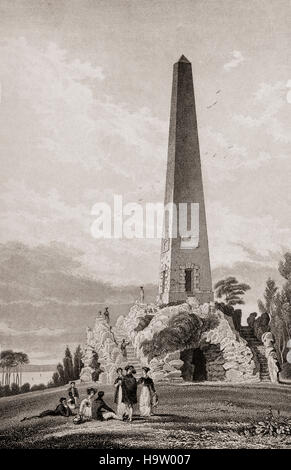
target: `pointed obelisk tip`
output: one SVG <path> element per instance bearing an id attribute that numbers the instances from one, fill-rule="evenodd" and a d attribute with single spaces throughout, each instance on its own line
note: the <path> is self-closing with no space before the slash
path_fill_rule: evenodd
<path id="1" fill-rule="evenodd" d="M 182 54 L 178 62 L 190 63 L 190 61 L 183 55 Z"/>

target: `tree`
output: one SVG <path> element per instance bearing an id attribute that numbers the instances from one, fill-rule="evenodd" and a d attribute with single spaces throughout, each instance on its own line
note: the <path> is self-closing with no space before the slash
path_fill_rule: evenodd
<path id="1" fill-rule="evenodd" d="M 59 375 L 59 385 L 64 385 L 66 383 L 65 378 L 65 374 L 63 365 L 60 362 L 57 366 L 57 371 Z"/>
<path id="2" fill-rule="evenodd" d="M 81 347 L 79 344 L 75 351 L 74 356 L 73 376 L 74 379 L 79 379 L 81 370 L 82 358 L 82 352 Z"/>
<path id="3" fill-rule="evenodd" d="M 274 281 L 269 278 L 267 281 L 264 296 L 264 301 L 259 300 L 258 303 L 260 311 L 264 314 L 268 314 L 270 318 L 270 329 L 274 337 L 277 354 L 279 360 L 282 366 L 286 360 L 287 347 L 287 343 L 291 336 L 291 253 L 287 252 L 279 263 L 278 268 L 280 274 L 286 281 L 282 288 L 279 290 Z M 260 316 L 256 322 L 260 320 Z"/>
<path id="4" fill-rule="evenodd" d="M 235 277 L 230 276 L 225 279 L 221 280 L 216 283 L 214 287 L 216 291 L 216 297 L 220 299 L 224 297 L 224 302 L 228 307 L 233 306 L 239 304 L 243 304 L 245 303 L 242 297 L 250 287 L 248 284 L 243 283 L 239 283 Z"/>
<path id="5" fill-rule="evenodd" d="M 3 352 L 2 350 L 0 357 L 2 370 L 4 371 L 4 377 L 3 384 L 6 385 L 10 386 L 11 374 L 12 369 L 17 366 L 16 365 L 15 354 L 12 350 L 4 350 Z"/>
<path id="6" fill-rule="evenodd" d="M 274 305 L 275 298 L 278 291 L 278 287 L 276 285 L 275 281 L 270 278 L 267 279 L 266 284 L 264 295 L 264 301 L 263 301 L 259 299 L 258 302 L 258 306 L 261 313 L 268 313 L 271 318 L 271 312 Z"/>
<path id="7" fill-rule="evenodd" d="M 288 281 L 290 281 L 291 275 L 291 253 L 289 252 L 288 252 L 284 254 L 284 259 L 279 262 L 279 266 L 278 268 L 279 272 L 283 278 L 284 278 Z"/>
<path id="8" fill-rule="evenodd" d="M 17 370 L 16 383 L 18 383 L 21 387 L 22 383 L 22 373 L 23 365 L 29 363 L 29 359 L 27 354 L 22 352 L 16 352 L 15 354 L 15 358 L 17 365 L 20 369 L 20 376 Z"/>
<path id="9" fill-rule="evenodd" d="M 65 352 L 65 356 L 63 360 L 64 373 L 64 377 L 65 383 L 67 383 L 74 378 L 74 371 L 73 364 L 72 355 L 68 346 L 67 345 Z"/>

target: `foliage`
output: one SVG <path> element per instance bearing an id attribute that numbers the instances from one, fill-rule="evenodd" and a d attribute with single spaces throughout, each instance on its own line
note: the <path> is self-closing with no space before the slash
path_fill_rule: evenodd
<path id="1" fill-rule="evenodd" d="M 273 306 L 277 292 L 278 292 L 278 288 L 276 285 L 275 281 L 270 278 L 267 279 L 266 284 L 264 295 L 264 301 L 263 301 L 259 299 L 258 302 L 258 306 L 261 313 L 268 313 L 271 317 L 271 310 Z"/>
<path id="2" fill-rule="evenodd" d="M 64 383 L 68 383 L 69 381 L 74 379 L 74 372 L 72 355 L 68 346 L 67 345 L 65 352 L 65 356 L 63 360 L 64 378 Z"/>
<path id="3" fill-rule="evenodd" d="M 20 393 L 26 393 L 30 391 L 30 385 L 29 383 L 25 383 L 21 386 L 20 391 Z"/>
<path id="4" fill-rule="evenodd" d="M 221 280 L 216 283 L 214 287 L 216 291 L 216 297 L 220 299 L 224 297 L 224 303 L 229 306 L 233 306 L 239 304 L 244 304 L 242 297 L 250 287 L 248 284 L 243 283 L 239 283 L 235 277 L 230 276 L 225 279 Z"/>
<path id="5" fill-rule="evenodd" d="M 45 384 L 36 384 L 32 386 L 30 390 L 31 392 L 41 390 L 43 390 L 47 388 Z"/>
<path id="6" fill-rule="evenodd" d="M 79 344 L 76 349 L 74 354 L 73 367 L 73 378 L 75 379 L 79 379 L 82 366 L 82 352 L 81 347 Z"/>
<path id="7" fill-rule="evenodd" d="M 148 315 L 148 314 L 143 317 L 141 317 L 137 326 L 134 330 L 134 331 L 138 332 L 142 331 L 148 326 L 151 321 L 153 317 L 153 315 Z"/>
<path id="8" fill-rule="evenodd" d="M 286 349 L 287 342 L 291 337 L 291 253 L 287 252 L 279 263 L 278 270 L 286 282 L 280 290 L 272 279 L 267 280 L 264 296 L 264 301 L 259 300 L 258 304 L 261 311 L 268 314 L 270 317 L 270 322 L 269 326 L 275 340 L 275 346 L 281 366 L 285 363 L 286 359 L 287 347 Z"/>
<path id="9" fill-rule="evenodd" d="M 202 319 L 194 314 L 190 314 L 185 311 L 179 313 L 171 318 L 167 327 L 160 331 L 155 333 L 154 334 L 152 339 L 143 341 L 141 345 L 143 352 L 148 358 L 149 361 L 155 357 L 172 352 L 178 349 L 181 350 L 191 347 L 195 347 L 199 342 L 202 333 L 217 326 L 217 320 L 216 316 L 212 315 Z"/>
<path id="10" fill-rule="evenodd" d="M 20 352 L 15 352 L 12 350 L 5 350 L 1 352 L 0 359 L 0 365 L 2 369 L 2 384 L 10 386 L 11 379 L 11 375 L 15 376 L 15 381 L 18 385 L 22 385 L 22 369 L 23 365 L 29 363 L 29 360 L 27 354 Z"/>
<path id="11" fill-rule="evenodd" d="M 290 280 L 291 270 L 291 253 L 289 252 L 288 252 L 284 254 L 284 259 L 279 262 L 279 266 L 278 268 L 279 272 L 283 278 L 284 278 L 288 281 Z"/>
<path id="12" fill-rule="evenodd" d="M 62 364 L 60 362 L 57 366 L 57 372 L 59 376 L 58 382 L 59 380 L 59 385 L 64 385 L 66 383 L 65 378 L 64 368 Z"/>
<path id="13" fill-rule="evenodd" d="M 272 436 L 276 437 L 280 435 L 291 435 L 291 424 L 289 419 L 281 416 L 279 410 L 277 418 L 273 415 L 272 407 L 270 407 L 269 411 L 265 417 L 258 422 L 254 422 L 248 426 L 243 429 L 244 435 L 249 436 L 259 436 L 257 435 L 266 436 Z"/>
<path id="14" fill-rule="evenodd" d="M 12 383 L 11 386 L 11 393 L 12 395 L 16 395 L 16 394 L 20 393 L 20 388 L 18 384 L 16 383 Z"/>

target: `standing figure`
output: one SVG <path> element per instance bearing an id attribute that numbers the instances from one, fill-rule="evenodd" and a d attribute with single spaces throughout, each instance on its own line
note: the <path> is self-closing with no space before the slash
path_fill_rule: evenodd
<path id="1" fill-rule="evenodd" d="M 122 418 L 116 415 L 116 414 L 113 410 L 113 409 L 108 406 L 103 399 L 104 393 L 105 392 L 99 390 L 97 399 L 94 399 L 92 403 L 92 419 L 100 420 L 102 421 L 110 419 L 114 419 L 121 420 Z"/>
<path id="2" fill-rule="evenodd" d="M 87 391 L 87 398 L 83 399 L 80 405 L 80 409 L 79 413 L 83 421 L 84 420 L 90 420 L 92 417 L 92 402 L 96 393 L 97 390 L 93 388 L 88 388 Z"/>
<path id="3" fill-rule="evenodd" d="M 117 406 L 117 415 L 121 417 L 123 417 L 125 413 L 125 406 L 123 402 L 122 401 L 122 389 L 123 369 L 121 368 L 116 369 L 117 377 L 114 382 L 115 390 L 115 395 L 114 402 Z"/>
<path id="4" fill-rule="evenodd" d="M 143 303 L 144 303 L 144 289 L 142 285 L 140 288 L 140 302 Z"/>
<path id="5" fill-rule="evenodd" d="M 123 339 L 121 345 L 120 343 L 120 347 L 122 354 L 123 357 L 126 361 L 127 357 L 127 350 L 126 348 L 129 344 L 130 343 L 125 341 L 127 340 Z"/>
<path id="6" fill-rule="evenodd" d="M 75 383 L 73 380 L 71 383 L 70 381 L 70 386 L 68 390 L 69 397 L 71 392 L 73 399 L 74 397 L 76 407 L 78 406 L 78 402 L 79 396 L 78 390 L 75 385 Z"/>
<path id="7" fill-rule="evenodd" d="M 110 316 L 109 312 L 108 307 L 106 307 L 104 313 L 104 317 L 108 324 L 110 323 Z"/>
<path id="8" fill-rule="evenodd" d="M 137 373 L 132 365 L 125 366 L 126 375 L 122 378 L 122 401 L 126 406 L 125 412 L 128 416 L 130 423 L 132 420 L 133 409 L 133 405 L 137 403 L 137 383 L 135 378 L 133 374 Z"/>
<path id="9" fill-rule="evenodd" d="M 144 417 L 150 416 L 152 412 L 153 397 L 155 393 L 155 389 L 153 380 L 148 376 L 148 372 L 151 370 L 147 367 L 143 367 L 142 370 L 143 375 L 138 381 L 138 385 L 142 385 L 141 392 L 139 400 L 140 415 Z"/>

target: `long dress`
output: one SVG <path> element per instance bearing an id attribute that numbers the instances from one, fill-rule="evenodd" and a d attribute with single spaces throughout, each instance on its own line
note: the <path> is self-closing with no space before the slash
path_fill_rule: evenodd
<path id="1" fill-rule="evenodd" d="M 126 412 L 126 407 L 124 403 L 122 401 L 122 379 L 121 377 L 117 377 L 114 383 L 114 385 L 119 384 L 116 386 L 114 402 L 117 405 L 117 409 L 116 413 L 119 417 L 123 417 Z"/>
<path id="2" fill-rule="evenodd" d="M 90 420 L 92 417 L 92 403 L 90 399 L 88 398 L 84 398 L 86 399 L 83 399 L 80 405 L 80 408 L 79 412 L 81 416 L 82 416 L 84 420 Z"/>
<path id="3" fill-rule="evenodd" d="M 150 377 L 143 377 L 138 380 L 138 384 L 142 384 L 141 391 L 139 401 L 140 416 L 146 417 L 150 416 L 152 411 L 152 397 L 155 392 L 155 389 L 153 381 Z"/>

